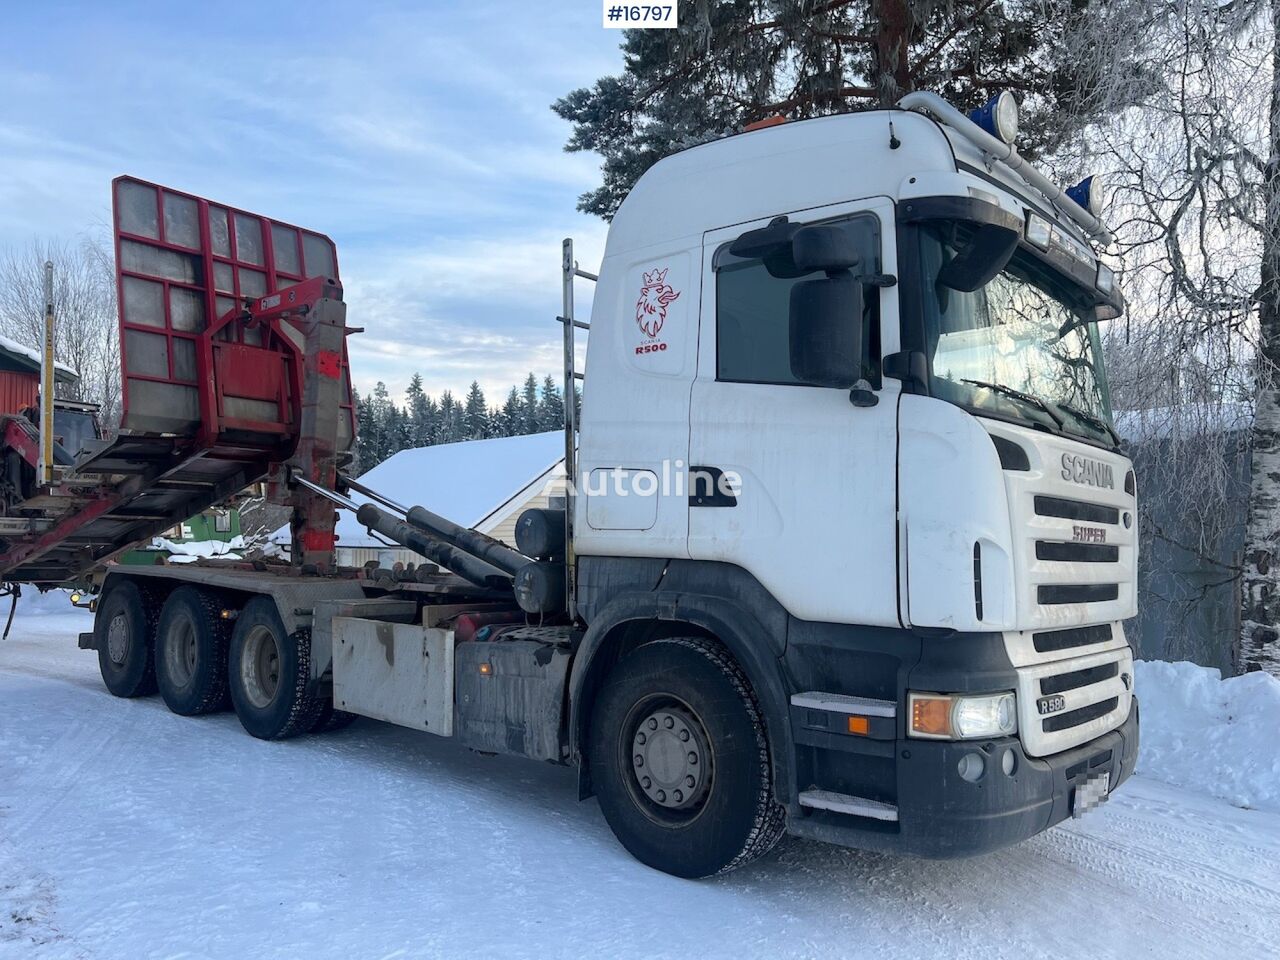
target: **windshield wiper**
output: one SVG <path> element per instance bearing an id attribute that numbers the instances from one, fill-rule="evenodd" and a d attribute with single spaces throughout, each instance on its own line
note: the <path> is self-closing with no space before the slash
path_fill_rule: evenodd
<path id="1" fill-rule="evenodd" d="M 1102 418 L 1063 402 L 1055 402 L 1055 406 L 1081 421 L 1094 427 L 1110 436 L 1117 449 L 1121 444 L 1121 438 L 1111 425 Z"/>
<path id="2" fill-rule="evenodd" d="M 1039 398 L 1002 384 L 964 378 L 962 382 L 985 388 L 1021 401 L 1037 408 L 1044 412 L 1059 429 L 1064 429 L 1065 423 L 1054 411 L 1049 404 Z"/>

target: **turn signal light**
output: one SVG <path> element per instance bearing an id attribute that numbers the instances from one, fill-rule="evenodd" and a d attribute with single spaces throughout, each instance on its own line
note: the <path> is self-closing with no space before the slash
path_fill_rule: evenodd
<path id="1" fill-rule="evenodd" d="M 487 677 L 492 675 L 492 665 L 488 662 L 483 662 L 478 665 L 478 669 L 481 676 Z"/>
<path id="2" fill-rule="evenodd" d="M 866 736 L 869 734 L 869 718 L 865 716 L 849 716 L 847 720 L 848 733 Z"/>
<path id="3" fill-rule="evenodd" d="M 911 700 L 911 731 L 914 735 L 932 737 L 948 738 L 952 736 L 951 714 L 953 702 L 951 697 L 930 697 L 914 694 Z"/>

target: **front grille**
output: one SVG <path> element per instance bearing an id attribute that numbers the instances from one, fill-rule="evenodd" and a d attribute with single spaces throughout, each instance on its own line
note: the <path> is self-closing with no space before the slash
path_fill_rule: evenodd
<path id="1" fill-rule="evenodd" d="M 1020 735 L 1028 755 L 1036 757 L 1049 756 L 1080 745 L 1119 727 L 1128 716 L 1132 695 L 1132 653 L 1126 645 L 1112 649 L 1072 656 L 1069 651 L 1066 659 L 1019 666 L 1017 689 Z M 1112 634 L 1102 626 L 1035 634 L 1036 639 L 1047 637 L 1056 644 L 1071 640 L 1076 647 L 1083 648 L 1110 641 L 1122 640 L 1122 633 Z"/>
<path id="2" fill-rule="evenodd" d="M 1067 730 L 1108 714 L 1118 706 L 1119 697 L 1113 697 L 1108 699 L 1076 709 L 1071 711 L 1047 718 L 1042 721 L 1042 728 L 1046 734 Z"/>
<path id="3" fill-rule="evenodd" d="M 1038 495 L 1034 497 L 1035 512 L 1039 515 L 1080 521 L 1115 525 L 1119 522 L 1119 509 L 1087 502 L 1049 496 Z"/>
<path id="4" fill-rule="evenodd" d="M 1044 678 L 1040 681 L 1041 695 L 1052 695 L 1083 687 L 1109 679 L 1118 675 L 1119 671 L 1118 663 L 1113 662 Z"/>
<path id="5" fill-rule="evenodd" d="M 1050 653 L 1082 646 L 1088 646 L 1110 641 L 1113 636 L 1111 624 L 1098 625 L 1045 632 L 1036 632 L 1032 637 L 1034 649 L 1039 653 Z"/>
<path id="6" fill-rule="evenodd" d="M 1110 601 L 1117 599 L 1119 592 L 1117 583 L 1108 584 L 1070 584 L 1042 585 L 1037 588 L 1037 600 L 1042 605 L 1048 605 Z"/>
<path id="7" fill-rule="evenodd" d="M 1036 541 L 1036 557 L 1040 560 L 1071 562 L 1119 562 L 1119 547 L 1115 545 L 1092 544 L 1065 542 Z"/>

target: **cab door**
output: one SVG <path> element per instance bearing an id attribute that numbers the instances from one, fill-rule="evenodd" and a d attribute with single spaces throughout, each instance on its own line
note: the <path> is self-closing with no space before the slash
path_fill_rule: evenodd
<path id="1" fill-rule="evenodd" d="M 766 220 L 710 231 L 704 237 L 698 361 L 690 403 L 689 553 L 692 559 L 736 564 L 754 575 L 792 615 L 807 620 L 897 627 L 896 451 L 898 380 L 880 377 L 880 358 L 898 350 L 898 293 L 895 285 L 866 285 L 864 314 L 865 373 L 875 405 L 854 406 L 848 389 L 810 385 L 792 374 L 789 355 L 789 304 L 792 285 L 807 278 L 784 279 L 771 276 L 762 261 L 732 256 L 728 245 L 743 233 L 767 225 Z M 893 203 L 884 197 L 793 213 L 788 218 L 795 223 L 848 222 L 865 254 L 855 274 L 896 275 Z"/>

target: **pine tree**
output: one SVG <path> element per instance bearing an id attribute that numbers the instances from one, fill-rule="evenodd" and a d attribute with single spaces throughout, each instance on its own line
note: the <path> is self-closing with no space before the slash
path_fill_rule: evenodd
<path id="1" fill-rule="evenodd" d="M 372 419 L 371 406 L 368 400 L 362 396 L 353 388 L 352 393 L 356 419 L 356 461 L 353 469 L 357 475 L 364 473 L 375 464 L 375 454 L 371 445 L 376 432 Z"/>
<path id="2" fill-rule="evenodd" d="M 1019 144 L 1024 153 L 1050 149 L 1077 133 L 1089 117 L 1098 82 L 1114 85 L 1116 71 L 1138 72 L 1131 43 L 1103 72 L 1083 70 L 1069 54 L 1065 37 L 1092 13 L 1089 0 L 836 0 L 680 0 L 679 28 L 624 30 L 625 73 L 601 78 L 592 88 L 575 90 L 553 104 L 552 110 L 575 125 L 568 151 L 595 151 L 604 158 L 602 186 L 580 197 L 579 209 L 609 219 L 638 177 L 663 155 L 739 130 L 743 125 L 779 114 L 794 119 L 893 105 L 908 91 L 933 90 L 969 110 L 1005 89 L 1028 94 Z"/>
<path id="3" fill-rule="evenodd" d="M 563 399 L 554 379 L 548 375 L 543 379 L 539 408 L 539 431 L 549 431 L 562 429 L 564 424 L 564 406 Z"/>
<path id="4" fill-rule="evenodd" d="M 428 446 L 432 441 L 432 435 L 435 425 L 435 410 L 434 403 L 424 390 L 421 376 L 415 371 L 405 392 L 409 442 L 410 446 L 417 447 Z"/>
<path id="5" fill-rule="evenodd" d="M 539 415 L 540 409 L 538 393 L 538 381 L 531 371 L 524 382 L 521 399 L 521 421 L 519 434 L 531 434 L 539 431 Z"/>
<path id="6" fill-rule="evenodd" d="M 463 420 L 465 435 L 467 439 L 480 439 L 489 435 L 489 428 L 487 407 L 482 389 L 477 381 L 473 380 L 470 386 L 464 409 Z"/>
<path id="7" fill-rule="evenodd" d="M 515 436 L 521 433 L 523 415 L 519 391 L 513 385 L 500 411 L 501 436 Z"/>
<path id="8" fill-rule="evenodd" d="M 455 400 L 451 391 L 446 390 L 441 394 L 438 426 L 434 443 L 452 443 L 465 439 L 463 432 L 463 410 L 460 404 Z"/>

